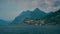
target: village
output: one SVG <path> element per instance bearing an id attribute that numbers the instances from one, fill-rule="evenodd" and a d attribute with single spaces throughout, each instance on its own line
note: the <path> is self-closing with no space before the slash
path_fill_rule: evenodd
<path id="1" fill-rule="evenodd" d="M 32 25 L 44 25 L 45 23 L 44 24 L 45 20 L 36 19 L 36 20 L 28 18 L 27 17 L 24 21 L 24 23 Z"/>

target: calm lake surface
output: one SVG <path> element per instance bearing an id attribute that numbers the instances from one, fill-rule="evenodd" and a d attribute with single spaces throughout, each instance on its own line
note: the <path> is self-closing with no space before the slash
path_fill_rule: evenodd
<path id="1" fill-rule="evenodd" d="M 16 26 L 0 26 L 0 34 L 60 34 L 60 25 L 44 25 L 40 26 L 30 25 L 19 25 L 21 26 L 17 25 L 18 26 L 14 25 Z"/>

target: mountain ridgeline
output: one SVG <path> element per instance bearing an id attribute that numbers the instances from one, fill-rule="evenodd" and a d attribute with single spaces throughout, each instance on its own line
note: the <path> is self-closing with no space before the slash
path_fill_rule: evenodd
<path id="1" fill-rule="evenodd" d="M 40 24 L 38 25 L 45 24 L 54 24 L 52 25 L 60 24 L 60 8 L 59 10 L 54 12 L 46 13 L 37 8 L 35 10 L 31 11 L 30 10 L 24 11 L 13 20 L 12 24 L 23 24 L 21 23 L 28 24 L 33 24 L 35 25 Z"/>
<path id="2" fill-rule="evenodd" d="M 36 10 L 30 11 L 31 10 L 24 11 L 19 15 L 12 21 L 11 25 L 16 25 L 20 24 L 18 25 L 25 24 L 31 24 L 36 25 L 40 25 L 43 24 L 41 25 L 46 24 L 52 25 L 50 24 L 55 25 L 60 25 L 60 9 L 54 12 L 44 13 L 46 12 L 42 11 L 38 8 L 34 9 Z M 6 25 L 11 24 L 9 22 L 4 20 L 0 19 L 0 25 Z"/>
<path id="3" fill-rule="evenodd" d="M 24 11 L 13 20 L 12 24 L 17 23 L 15 24 L 20 23 L 21 23 L 26 19 L 30 19 L 34 20 L 41 19 L 47 15 L 46 13 L 37 8 L 33 11 L 28 11 L 30 10 Z"/>

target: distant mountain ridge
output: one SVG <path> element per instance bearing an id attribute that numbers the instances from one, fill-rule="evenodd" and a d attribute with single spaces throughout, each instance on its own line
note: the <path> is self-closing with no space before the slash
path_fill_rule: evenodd
<path id="1" fill-rule="evenodd" d="M 10 22 L 0 19 L 0 25 L 8 25 L 9 23 Z"/>

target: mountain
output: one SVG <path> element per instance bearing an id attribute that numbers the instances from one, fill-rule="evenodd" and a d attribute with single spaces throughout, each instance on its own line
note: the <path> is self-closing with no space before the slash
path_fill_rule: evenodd
<path id="1" fill-rule="evenodd" d="M 45 20 L 45 24 L 46 23 L 49 24 L 47 23 L 54 24 L 60 24 L 60 8 L 59 10 L 46 16 Z"/>
<path id="2" fill-rule="evenodd" d="M 25 20 L 24 19 L 28 18 L 31 19 L 42 19 L 46 14 L 46 13 L 37 8 L 33 11 L 28 11 L 30 10 L 24 11 L 18 16 L 13 20 L 12 24 L 17 23 L 21 23 Z"/>
<path id="3" fill-rule="evenodd" d="M 0 19 L 0 25 L 8 25 L 9 23 L 7 21 Z"/>
<path id="4" fill-rule="evenodd" d="M 37 19 L 41 19 L 46 16 L 46 13 L 37 8 L 32 12 L 31 17 L 31 18 L 36 20 Z"/>
<path id="5" fill-rule="evenodd" d="M 28 11 L 24 11 L 18 16 L 13 20 L 12 24 L 17 23 L 21 23 L 25 18 L 30 17 L 31 11 L 27 10 Z"/>
<path id="6" fill-rule="evenodd" d="M 47 13 L 45 17 L 42 19 L 47 19 L 51 17 L 55 12 L 50 12 L 48 13 Z"/>

